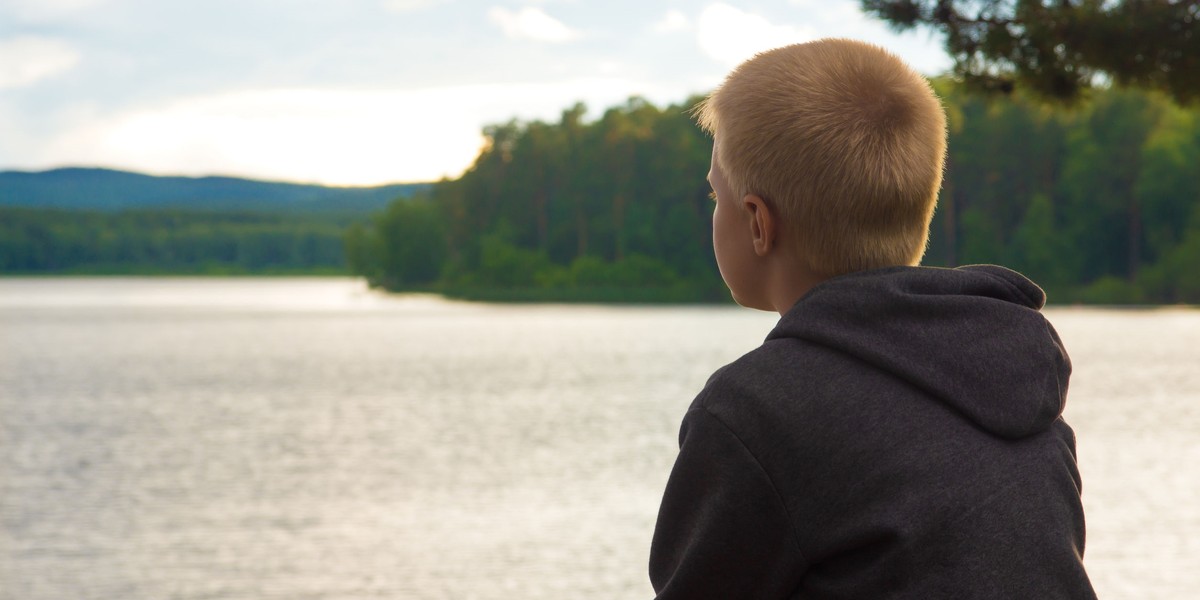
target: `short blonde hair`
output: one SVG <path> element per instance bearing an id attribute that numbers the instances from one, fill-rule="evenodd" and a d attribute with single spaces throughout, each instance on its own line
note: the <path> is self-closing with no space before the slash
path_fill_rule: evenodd
<path id="1" fill-rule="evenodd" d="M 845 39 L 826 39 L 764 51 L 730 72 L 723 84 L 694 109 L 701 126 L 716 138 L 716 158 L 737 197 L 755 193 L 779 213 L 782 223 L 779 242 L 797 250 L 815 274 L 829 276 L 878 267 L 919 264 L 927 243 L 929 227 L 942 178 L 946 141 L 945 113 L 927 80 L 889 52 L 871 44 Z"/>

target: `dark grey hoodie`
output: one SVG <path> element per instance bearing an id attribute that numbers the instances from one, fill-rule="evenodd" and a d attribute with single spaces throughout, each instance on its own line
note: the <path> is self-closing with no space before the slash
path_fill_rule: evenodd
<path id="1" fill-rule="evenodd" d="M 762 346 L 715 373 L 686 413 L 680 433 L 680 451 L 663 499 L 651 549 L 650 578 L 660 599 L 1095 598 L 1082 564 L 1084 525 L 1073 432 L 1062 419 L 1071 362 L 1054 330 L 1039 312 L 1046 297 L 1036 285 L 1013 271 L 992 265 L 954 269 L 891 268 L 836 277 L 813 288 L 781 319 Z"/>

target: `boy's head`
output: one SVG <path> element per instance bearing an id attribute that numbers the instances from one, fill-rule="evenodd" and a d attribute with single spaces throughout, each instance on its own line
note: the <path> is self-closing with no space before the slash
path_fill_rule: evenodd
<path id="1" fill-rule="evenodd" d="M 826 39 L 766 51 L 740 65 L 697 109 L 699 123 L 715 137 L 714 167 L 719 166 L 734 196 L 757 195 L 779 215 L 778 243 L 796 254 L 815 276 L 827 277 L 865 269 L 918 263 L 925 249 L 929 224 L 941 183 L 946 143 L 944 110 L 925 79 L 893 55 L 873 45 L 850 40 Z"/>

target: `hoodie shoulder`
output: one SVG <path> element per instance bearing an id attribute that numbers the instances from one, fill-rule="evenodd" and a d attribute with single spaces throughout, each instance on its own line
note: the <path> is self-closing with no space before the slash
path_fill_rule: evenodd
<path id="1" fill-rule="evenodd" d="M 1010 269 L 996 265 L 970 265 L 946 271 L 963 273 L 972 276 L 978 274 L 989 276 L 999 283 L 999 287 L 1004 289 L 1007 297 L 1014 302 L 1036 310 L 1043 308 L 1046 301 L 1045 291 L 1025 276 Z"/>
<path id="2" fill-rule="evenodd" d="M 901 267 L 862 272 L 832 279 L 814 288 L 782 318 L 767 340 L 796 339 L 851 355 L 866 367 L 883 371 L 922 390 L 987 431 L 1005 438 L 1024 437 L 1048 429 L 1063 411 L 1071 362 L 1055 331 L 1039 311 L 1045 301 L 1045 292 L 1024 276 L 1003 267 L 984 265 L 952 269 Z"/>

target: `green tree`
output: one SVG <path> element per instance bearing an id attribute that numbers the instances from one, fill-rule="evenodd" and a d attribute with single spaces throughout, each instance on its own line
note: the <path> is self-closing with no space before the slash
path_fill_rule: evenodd
<path id="1" fill-rule="evenodd" d="M 704 180 L 712 145 L 686 114 L 697 99 L 660 109 L 636 99 L 612 108 L 590 123 L 581 104 L 567 109 L 558 122 L 511 122 L 486 129 L 490 143 L 462 178 L 434 185 L 426 201 L 399 201 L 371 228 L 358 230 L 347 238 L 347 260 L 378 284 L 402 288 L 422 283 L 454 293 L 497 291 L 493 299 L 535 299 L 726 298 L 711 253 L 711 205 Z M 1091 102 L 1067 109 L 1021 90 L 1003 100 L 967 93 L 961 84 L 947 78 L 934 80 L 950 119 L 950 146 L 945 184 L 932 228 L 927 263 L 950 265 L 975 262 L 1011 264 L 1050 288 L 1056 301 L 1084 300 L 1109 302 L 1180 301 L 1191 297 L 1200 204 L 1200 110 L 1173 105 L 1163 94 L 1117 89 L 1097 90 Z M 420 256 L 413 248 L 440 249 L 441 256 Z M 418 233 L 439 232 L 423 243 L 415 243 Z M 427 269 L 414 279 L 411 268 Z"/>
<path id="2" fill-rule="evenodd" d="M 1037 193 L 1032 198 L 1022 222 L 1013 235 L 1011 249 L 1011 266 L 1030 276 L 1044 287 L 1057 290 L 1073 284 L 1074 262 L 1068 240 L 1061 231 L 1061 225 L 1056 222 L 1052 200 L 1047 193 Z"/>
<path id="3" fill-rule="evenodd" d="M 379 284 L 392 289 L 428 284 L 436 280 L 442 272 L 447 255 L 444 219 L 440 207 L 423 199 L 416 198 L 396 200 L 376 219 L 374 226 L 378 241 L 368 239 L 355 241 L 355 253 L 370 252 L 377 253 L 378 266 L 373 268 Z M 365 260 L 360 255 L 354 258 L 361 265 Z"/>
<path id="4" fill-rule="evenodd" d="M 1165 256 L 1182 241 L 1191 214 L 1200 201 L 1200 171 L 1196 168 L 1200 163 L 1200 119 L 1195 111 L 1190 112 L 1173 105 L 1165 105 L 1160 119 L 1148 136 L 1141 150 L 1140 168 L 1133 184 L 1133 194 L 1141 208 L 1142 234 L 1142 255 L 1146 262 L 1154 262 Z"/>
<path id="5" fill-rule="evenodd" d="M 1133 187 L 1143 166 L 1141 149 L 1162 113 L 1164 104 L 1145 94 L 1132 91 L 1115 90 L 1098 97 L 1081 115 L 1077 125 L 1070 129 L 1067 140 L 1067 155 L 1058 184 L 1065 208 L 1070 217 L 1066 224 L 1069 236 L 1083 255 L 1078 276 L 1087 281 L 1106 275 L 1133 280 L 1142 263 L 1141 249 L 1142 211 Z"/>
<path id="6" fill-rule="evenodd" d="M 1189 0 L 861 0 L 863 10 L 885 20 L 900 31 L 924 25 L 945 34 L 945 48 L 955 62 L 954 73 L 976 88 L 1011 92 L 1016 84 L 1051 98 L 1073 100 L 1096 81 L 1106 78 L 1119 84 L 1161 90 L 1183 103 L 1200 99 L 1200 3 Z"/>

